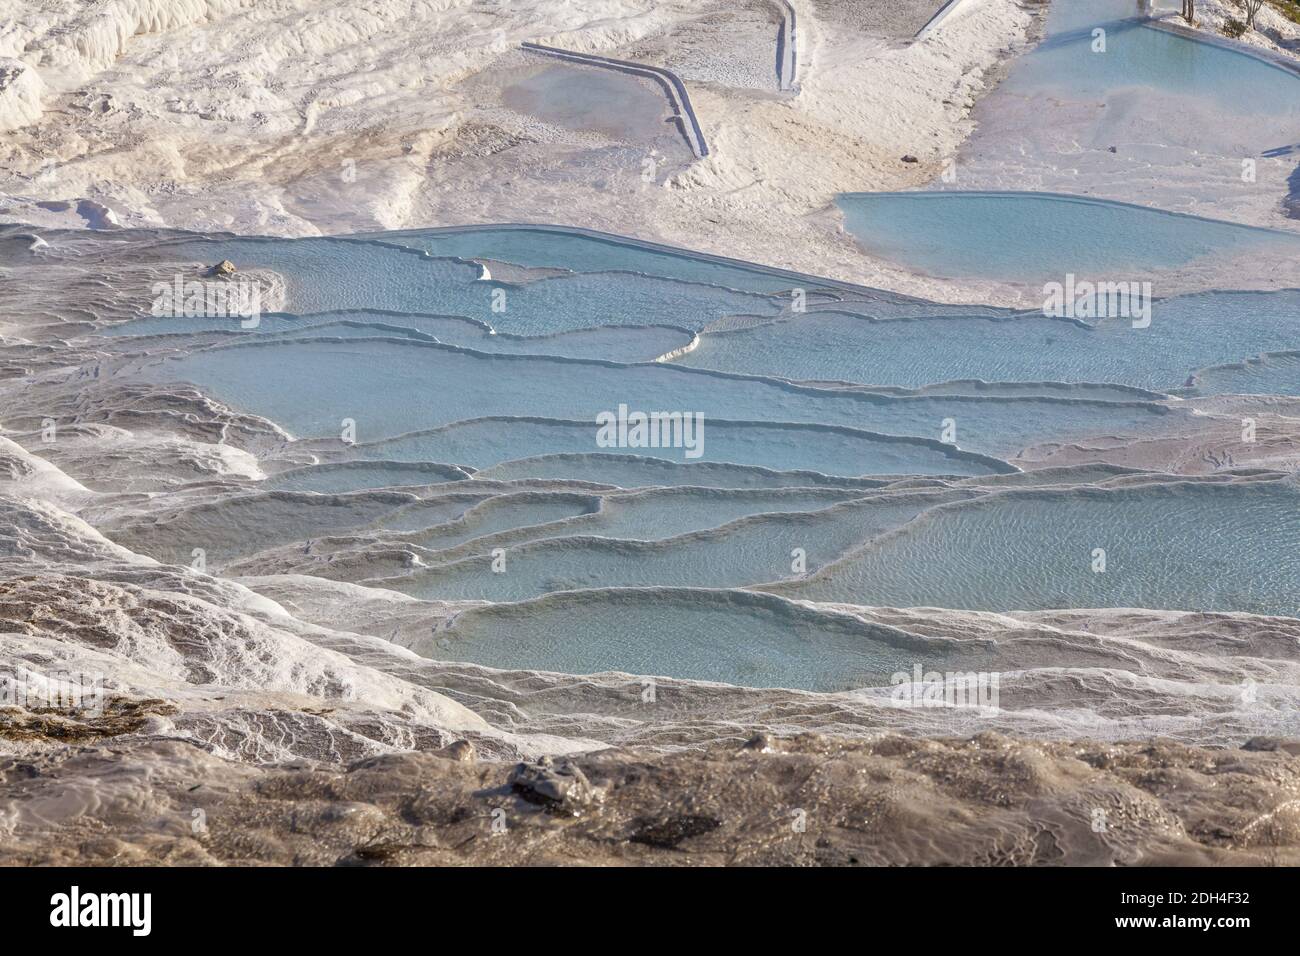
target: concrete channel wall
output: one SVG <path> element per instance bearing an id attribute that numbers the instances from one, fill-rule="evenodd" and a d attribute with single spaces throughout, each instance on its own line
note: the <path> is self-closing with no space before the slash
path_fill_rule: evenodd
<path id="1" fill-rule="evenodd" d="M 796 12 L 789 0 L 780 0 L 782 11 L 782 22 L 778 32 L 777 51 L 779 90 L 797 92 L 797 45 Z"/>
<path id="2" fill-rule="evenodd" d="M 525 50 L 577 63 L 617 70 L 635 76 L 653 79 L 663 87 L 675 111 L 684 136 L 697 158 L 703 158 L 709 154 L 708 147 L 686 90 L 680 79 L 672 72 L 665 69 L 612 58 L 562 49 L 524 41 L 522 46 Z"/>
<path id="3" fill-rule="evenodd" d="M 923 39 L 942 23 L 959 10 L 969 6 L 979 0 L 948 0 L 915 35 L 914 39 Z"/>

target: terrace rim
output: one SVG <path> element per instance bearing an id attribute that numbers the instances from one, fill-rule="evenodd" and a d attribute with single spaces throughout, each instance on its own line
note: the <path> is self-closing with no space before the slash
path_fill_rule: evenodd
<path id="1" fill-rule="evenodd" d="M 677 257 L 707 262 L 776 277 L 788 278 L 804 287 L 812 289 L 830 289 L 851 293 L 890 297 L 893 302 L 915 304 L 932 304 L 930 300 L 884 289 L 762 264 L 755 262 L 583 227 L 551 223 L 504 222 L 414 228 L 342 235 L 337 238 L 355 237 L 383 241 L 384 235 L 389 237 L 504 230 L 519 231 L 539 231 L 578 236 L 611 244 L 627 246 Z M 862 193 L 849 195 L 916 195 L 911 193 Z"/>
<path id="2" fill-rule="evenodd" d="M 1028 191 L 921 189 L 908 191 L 854 192 L 839 193 L 835 199 L 907 198 L 912 199 L 941 199 L 945 197 L 987 198 L 1000 199 L 1038 199 L 1101 207 L 1122 208 L 1179 219 L 1196 221 L 1270 235 L 1291 240 L 1300 240 L 1300 233 L 1281 229 L 1169 210 L 1158 207 L 1069 193 Z"/>

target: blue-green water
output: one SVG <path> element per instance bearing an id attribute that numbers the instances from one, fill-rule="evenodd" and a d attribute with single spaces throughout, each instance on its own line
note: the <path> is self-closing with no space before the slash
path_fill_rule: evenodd
<path id="1" fill-rule="evenodd" d="M 192 382 L 236 408 L 275 420 L 322 462 L 277 473 L 233 510 L 228 539 L 212 550 L 217 563 L 279 548 L 296 562 L 328 559 L 328 572 L 427 599 L 495 601 L 425 640 L 421 652 L 497 665 L 580 671 L 605 669 L 833 690 L 877 681 L 914 653 L 858 622 L 736 591 L 769 588 L 789 597 L 859 604 L 931 605 L 1000 610 L 1119 605 L 1295 613 L 1300 516 L 1292 483 L 1235 479 L 1218 483 L 1097 466 L 1019 475 L 1014 464 L 1027 449 L 1110 447 L 1207 428 L 1207 418 L 1164 392 L 1193 396 L 1229 391 L 1295 394 L 1297 292 L 1194 294 L 1157 302 L 1145 329 L 1126 319 L 1066 320 L 990 307 L 949 307 L 840 288 L 806 312 L 792 311 L 788 298 L 670 275 L 671 256 L 633 271 L 574 272 L 507 287 L 507 311 L 495 314 L 475 265 L 367 242 L 355 244 L 389 279 L 376 285 L 335 281 L 352 243 L 258 242 L 240 250 L 233 239 L 218 249 L 287 272 L 288 306 L 249 331 L 226 319 L 148 317 L 108 330 L 131 379 Z M 702 414 L 703 439 L 692 456 L 682 447 L 609 447 L 598 440 L 597 417 L 620 407 Z M 212 520 L 198 507 L 149 530 L 157 557 L 184 561 L 192 538 Z M 606 267 L 611 251 L 582 235 L 555 254 L 572 268 L 585 247 Z M 930 647 L 927 660 L 971 656 Z M 561 234 L 539 230 L 528 239 L 537 245 Z"/>
<path id="2" fill-rule="evenodd" d="M 1145 328 L 1125 318 L 1050 318 L 1037 309 L 945 305 L 564 228 L 493 226 L 307 240 L 216 238 L 163 242 L 150 254 L 160 262 L 229 260 L 284 277 L 286 302 L 251 331 L 223 318 L 146 317 L 106 330 L 107 373 L 131 383 L 190 382 L 236 410 L 266 417 L 290 432 L 293 463 L 234 502 L 212 559 L 220 563 L 279 548 L 280 561 L 426 599 L 491 601 L 416 640 L 419 653 L 495 666 L 581 672 L 609 670 L 831 691 L 880 684 L 914 664 L 991 669 L 1019 666 L 997 640 L 932 640 L 788 600 L 997 610 L 1128 607 L 1300 614 L 1300 509 L 1294 480 L 1234 466 L 1257 461 L 1237 405 L 1197 405 L 1207 395 L 1300 395 L 1300 293 L 1290 289 L 1158 297 Z M 922 273 L 1031 283 L 1077 277 L 1137 280 L 1210 265 L 1298 256 L 1300 237 L 1075 195 L 955 191 L 842 197 L 846 223 L 867 249 Z M 1014 67 L 1004 86 L 1012 94 L 1122 103 L 1098 128 L 1122 130 L 1145 101 L 1158 113 L 1183 100 L 1243 117 L 1232 131 L 1206 127 L 1205 142 L 1289 135 L 1296 114 L 1295 78 L 1268 64 L 1126 21 L 1127 4 L 1054 4 L 1047 40 Z M 597 418 L 618 408 L 702 416 L 698 448 L 602 443 Z M 121 532 L 162 559 L 181 561 L 215 516 L 183 502 L 162 523 Z M 1113 657 L 1066 645 L 1041 653 L 1052 666 L 1112 667 Z M 1096 23 L 1107 23 L 1107 54 L 1091 52 Z M 1059 454 L 1078 466 L 1024 473 Z M 1260 442 L 1284 427 L 1260 414 Z M 795 310 L 791 289 L 807 289 L 809 311 Z"/>
<path id="3" fill-rule="evenodd" d="M 782 585 L 777 589 L 788 596 L 855 603 L 906 606 L 921 604 L 995 610 L 1077 607 L 1155 607 L 1194 610 L 1250 610 L 1294 616 L 1300 612 L 1300 488 L 1292 480 L 1253 484 L 1156 484 L 1127 489 L 1014 492 L 944 507 L 805 582 Z M 1104 570 L 1097 570 L 1097 548 L 1105 552 Z"/>
<path id="4" fill-rule="evenodd" d="M 676 360 L 679 364 L 728 372 L 777 376 L 797 380 L 829 379 L 875 385 L 915 388 L 934 383 L 972 379 L 995 382 L 1109 383 L 1156 391 L 1182 388 L 1197 370 L 1233 356 L 1244 360 L 1259 353 L 1300 348 L 1300 293 L 1290 290 L 1276 293 L 1208 293 L 1184 296 L 1154 304 L 1150 326 L 1135 329 L 1130 319 L 1103 319 L 1087 322 L 1045 317 L 1040 313 L 1014 317 L 954 317 L 875 321 L 836 312 L 800 314 L 748 329 L 702 336 L 700 347 Z M 1279 379 L 1275 393 L 1294 395 L 1296 383 Z"/>
<path id="5" fill-rule="evenodd" d="M 483 416 L 526 416 L 542 409 L 555 418 L 591 422 L 591 452 L 597 453 L 595 417 L 625 404 L 631 409 L 700 412 L 708 419 L 834 425 L 933 442 L 942 438 L 946 420 L 952 423 L 961 450 L 999 459 L 1033 443 L 1109 431 L 1141 431 L 1179 412 L 1146 401 L 1127 404 L 1063 399 L 1005 399 L 958 396 L 897 398 L 843 390 L 799 388 L 761 379 L 737 378 L 659 364 L 623 366 L 534 356 L 489 355 L 426 343 L 385 340 L 306 340 L 272 341 L 202 350 L 150 367 L 145 374 L 155 381 L 186 380 L 205 386 L 237 406 L 275 420 L 300 437 L 338 436 L 345 418 L 356 422 L 356 440 L 366 442 Z M 934 449 L 914 447 L 916 472 L 970 473 L 959 461 L 936 467 Z M 781 464 L 792 469 L 801 465 L 797 453 Z M 900 462 L 890 461 L 886 472 L 897 473 Z"/>
<path id="6" fill-rule="evenodd" d="M 1300 257 L 1300 236 L 1084 197 L 1029 193 L 943 192 L 846 194 L 838 199 L 848 228 L 867 251 L 933 276 L 1031 282 L 1063 281 L 1068 273 L 1091 279 L 1110 277 L 1113 281 L 1146 279 L 1159 270 L 1233 257 Z"/>
<path id="7" fill-rule="evenodd" d="M 384 233 L 382 240 L 441 256 L 499 260 L 526 267 L 560 268 L 578 272 L 598 271 L 639 273 L 755 292 L 775 293 L 802 285 L 803 281 L 739 262 L 729 262 L 633 243 L 612 236 L 527 226 L 521 227 L 488 227 L 464 230 L 448 229 L 415 230 Z"/>
<path id="8" fill-rule="evenodd" d="M 1006 83 L 1012 90 L 1030 90 L 1041 95 L 1057 92 L 1073 97 L 1102 96 L 1129 87 L 1211 101 L 1234 115 L 1264 115 L 1281 130 L 1300 118 L 1300 74 L 1239 50 L 1167 32 L 1140 20 L 1135 3 L 1125 0 L 1078 0 L 1070 3 L 1052 3 L 1045 39 L 1029 54 L 1017 62 Z"/>
<path id="9" fill-rule="evenodd" d="M 1072 0 L 1051 3 L 1044 39 L 1013 61 L 1006 77 L 975 112 L 983 134 L 957 158 L 948 175 L 919 193 L 847 194 L 838 199 L 848 228 L 868 252 L 933 276 L 1031 283 L 1061 280 L 1067 272 L 1094 279 L 1149 279 L 1169 269 L 1213 269 L 1232 276 L 1234 263 L 1300 254 L 1300 235 L 1258 230 L 1232 222 L 1239 197 L 1277 187 L 1254 177 L 1300 139 L 1300 68 L 1280 65 L 1260 51 L 1215 40 L 1211 30 L 1188 36 L 1148 20 L 1133 0 Z M 1164 213 L 1159 207 L 1171 203 L 1203 213 L 1204 218 Z M 1138 205 L 1087 198 L 1094 191 Z M 994 185 L 1026 192 L 980 192 Z M 1027 191 L 1050 187 L 1077 195 Z"/>

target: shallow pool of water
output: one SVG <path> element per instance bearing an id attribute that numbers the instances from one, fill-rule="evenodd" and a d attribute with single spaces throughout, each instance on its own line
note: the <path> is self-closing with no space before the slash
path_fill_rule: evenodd
<path id="1" fill-rule="evenodd" d="M 949 427 L 960 450 L 1000 458 L 1033 444 L 1092 434 L 1133 432 L 1162 423 L 1177 412 L 1156 404 L 953 396 L 896 398 L 858 392 L 803 388 L 657 364 L 622 366 L 545 357 L 488 355 L 426 343 L 389 340 L 262 341 L 249 345 L 208 349 L 146 367 L 140 374 L 153 381 L 188 380 L 210 388 L 219 398 L 278 422 L 300 437 L 339 436 L 345 419 L 354 421 L 358 443 L 486 416 L 524 417 L 543 409 L 556 418 L 593 422 L 591 452 L 597 453 L 595 417 L 624 405 L 633 410 L 702 413 L 707 419 L 837 425 L 937 442 Z M 924 448 L 916 464 L 934 460 L 934 452 Z M 684 446 L 679 461 L 689 462 Z"/>
<path id="2" fill-rule="evenodd" d="M 614 70 L 566 65 L 549 65 L 527 74 L 502 90 L 502 101 L 510 108 L 548 123 L 576 130 L 591 130 L 619 140 L 648 141 L 660 135 L 673 114 L 665 93 L 654 81 L 640 79 Z"/>
<path id="3" fill-rule="evenodd" d="M 845 476 L 881 474 L 990 474 L 1005 470 L 992 462 L 955 454 L 953 448 L 932 442 L 891 440 L 852 429 L 714 421 L 706 420 L 697 456 L 686 456 L 684 449 L 670 447 L 629 449 L 644 457 L 687 463 L 732 463 L 781 471 L 802 470 Z M 362 450 L 376 457 L 448 462 L 484 469 L 506 462 L 546 455 L 594 453 L 595 422 L 569 422 L 546 419 L 493 419 L 462 422 L 440 430 L 381 442 Z"/>
<path id="4" fill-rule="evenodd" d="M 1216 37 L 1208 29 L 1186 36 L 1174 32 L 1181 20 L 1148 21 L 1134 0 L 1059 0 L 1050 5 L 1044 39 L 1010 64 L 1007 76 L 976 108 L 977 132 L 927 192 L 876 195 L 852 193 L 839 199 L 847 227 L 868 252 L 933 276 L 1024 282 L 1058 281 L 1070 271 L 1084 278 L 1129 279 L 1175 269 L 1209 273 L 1228 282 L 1259 256 L 1296 260 L 1298 238 L 1252 232 L 1227 220 L 1287 225 L 1277 214 L 1294 161 L 1283 154 L 1300 140 L 1300 67 L 1280 65 L 1264 53 Z M 1085 200 L 1089 194 L 1153 207 L 1147 210 Z M 1160 208 L 1201 213 L 1211 221 L 1161 215 Z M 1269 271 L 1248 270 L 1251 285 L 1266 289 Z"/>
<path id="5" fill-rule="evenodd" d="M 1242 360 L 1263 352 L 1300 348 L 1300 293 L 1290 290 L 1276 293 L 1209 293 L 1180 297 L 1154 304 L 1149 327 L 1134 328 L 1130 319 L 1106 319 L 1084 322 L 1033 314 L 1016 317 L 955 317 L 876 321 L 832 311 L 798 315 L 747 329 L 701 336 L 700 347 L 676 360 L 677 364 L 740 373 L 778 376 L 799 380 L 834 380 L 914 389 L 928 384 L 973 379 L 991 382 L 1109 383 L 1160 392 L 1181 388 L 1198 369 L 1223 362 L 1229 355 Z M 1202 381 L 1207 390 L 1237 391 L 1227 379 L 1221 376 Z M 1276 394 L 1295 395 L 1296 383 L 1283 377 L 1274 380 Z"/>
<path id="6" fill-rule="evenodd" d="M 1117 607 L 1236 611 L 1289 615 L 1300 613 L 1300 490 L 1292 480 L 1257 484 L 1159 484 L 1109 491 L 1083 489 L 1014 492 L 936 509 L 909 527 L 807 580 L 778 588 L 789 596 L 887 606 L 933 605 L 988 610 Z M 1104 551 L 1104 564 L 1098 565 L 1097 549 Z"/>
<path id="7" fill-rule="evenodd" d="M 1063 282 L 1069 273 L 1092 281 L 1151 281 L 1153 273 L 1194 263 L 1239 258 L 1294 258 L 1300 256 L 1300 236 L 1126 204 L 1066 195 L 1007 192 L 920 192 L 902 193 L 854 193 L 838 198 L 848 228 L 866 251 L 930 275 L 948 278 L 977 278 L 1019 282 Z"/>
<path id="8" fill-rule="evenodd" d="M 801 285 L 804 278 L 775 273 L 737 261 L 727 261 L 682 250 L 659 248 L 614 236 L 527 226 L 499 226 L 468 229 L 438 229 L 401 231 L 381 234 L 385 241 L 427 251 L 434 255 L 499 260 L 522 266 L 556 268 L 582 272 L 603 271 L 624 271 L 710 284 L 751 292 L 777 292 Z"/>
<path id="9" fill-rule="evenodd" d="M 467 660 L 499 667 L 522 667 L 578 673 L 616 671 L 759 686 L 835 690 L 887 683 L 892 672 L 909 671 L 918 653 L 892 629 L 873 627 L 849 618 L 816 615 L 756 596 L 711 593 L 653 591 L 564 595 L 531 604 L 502 606 L 464 613 L 453 627 L 414 649 L 442 659 Z"/>

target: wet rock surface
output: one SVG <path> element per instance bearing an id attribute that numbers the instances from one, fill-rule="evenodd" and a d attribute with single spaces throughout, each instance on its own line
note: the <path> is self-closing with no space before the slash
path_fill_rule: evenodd
<path id="1" fill-rule="evenodd" d="M 69 743 L 92 741 L 107 737 L 139 732 L 145 728 L 150 717 L 174 715 L 178 711 L 175 706 L 163 700 L 133 700 L 113 699 L 104 706 L 82 711 L 41 708 L 30 710 L 20 707 L 0 706 L 0 742 L 42 742 L 61 741 Z"/>

